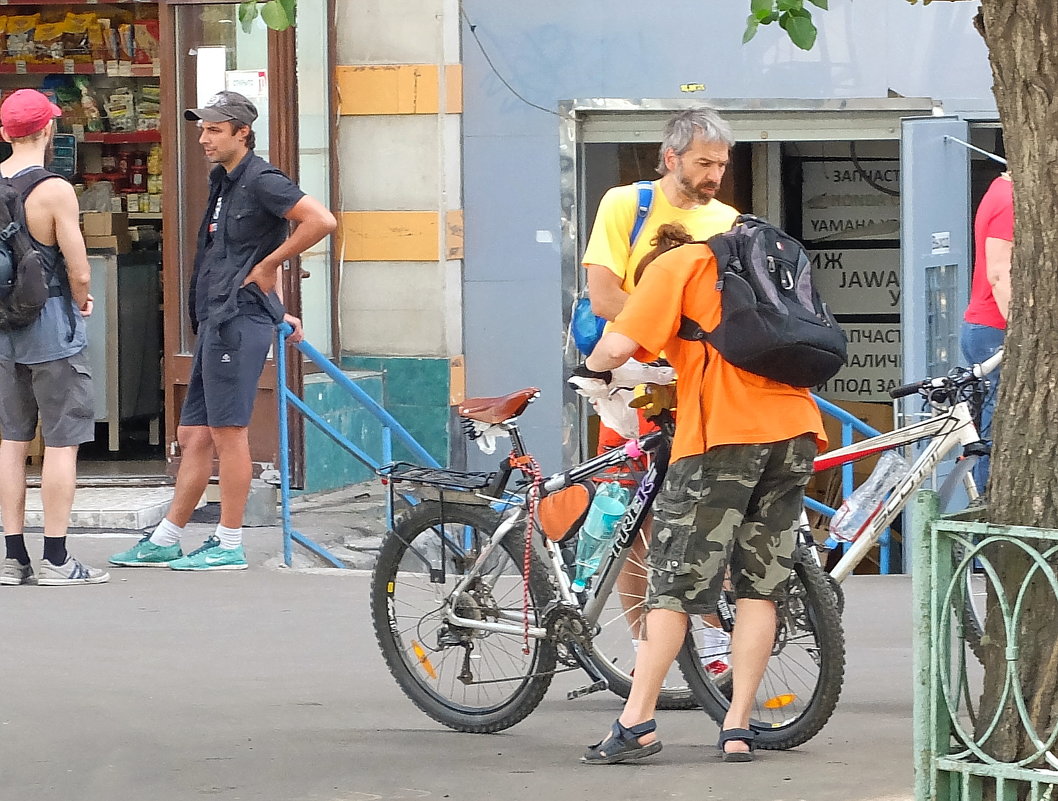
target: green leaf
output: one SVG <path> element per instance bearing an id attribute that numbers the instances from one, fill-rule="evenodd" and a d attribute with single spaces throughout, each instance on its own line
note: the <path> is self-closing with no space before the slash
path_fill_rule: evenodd
<path id="1" fill-rule="evenodd" d="M 813 4 L 819 8 L 824 10 L 828 10 L 828 0 L 808 0 Z M 911 0 L 912 4 L 915 0 Z"/>
<path id="2" fill-rule="evenodd" d="M 757 18 L 751 14 L 747 20 L 747 25 L 742 38 L 742 43 L 745 44 L 755 37 L 759 26 Z"/>
<path id="3" fill-rule="evenodd" d="M 291 26 L 292 21 L 288 16 L 286 10 L 279 0 L 270 0 L 263 5 L 260 11 L 261 16 L 268 27 L 278 31 L 285 30 Z"/>
<path id="4" fill-rule="evenodd" d="M 787 24 L 782 25 L 783 19 L 779 22 L 787 32 L 792 42 L 801 49 L 807 51 L 811 50 L 816 40 L 817 30 L 810 17 L 788 15 L 785 19 Z"/>
<path id="5" fill-rule="evenodd" d="M 751 14 L 753 18 L 759 20 L 768 15 L 773 11 L 775 5 L 774 0 L 751 0 Z"/>
<path id="6" fill-rule="evenodd" d="M 257 0 L 250 0 L 247 2 L 243 2 L 239 5 L 238 12 L 238 18 L 243 31 L 248 34 L 252 32 L 252 24 L 258 15 Z"/>
<path id="7" fill-rule="evenodd" d="M 278 0 L 283 7 L 288 19 L 289 19 L 292 26 L 295 23 L 296 17 L 296 8 L 297 0 Z"/>
<path id="8" fill-rule="evenodd" d="M 780 12 L 795 12 L 803 9 L 803 0 L 778 0 L 778 8 Z"/>

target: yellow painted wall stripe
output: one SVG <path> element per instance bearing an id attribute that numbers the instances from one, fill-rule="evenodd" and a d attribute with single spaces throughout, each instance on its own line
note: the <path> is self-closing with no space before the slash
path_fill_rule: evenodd
<path id="1" fill-rule="evenodd" d="M 439 112 L 438 96 L 438 66 L 433 64 L 336 66 L 335 78 L 339 94 L 339 113 L 343 115 L 435 114 Z M 452 64 L 445 67 L 446 99 L 446 113 L 462 113 L 462 64 Z"/>
<path id="2" fill-rule="evenodd" d="M 440 216 L 437 211 L 353 211 L 342 214 L 342 258 L 346 261 L 438 261 L 438 227 Z M 463 210 L 450 210 L 447 215 L 444 259 L 463 259 Z"/>

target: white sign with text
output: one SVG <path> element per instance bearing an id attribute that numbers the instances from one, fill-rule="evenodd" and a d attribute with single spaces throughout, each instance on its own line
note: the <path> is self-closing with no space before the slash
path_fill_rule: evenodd
<path id="1" fill-rule="evenodd" d="M 815 390 L 820 395 L 830 401 L 851 400 L 892 402 L 888 391 L 902 382 L 901 324 L 841 323 L 848 338 L 848 363 L 835 377 Z"/>
<path id="2" fill-rule="evenodd" d="M 900 169 L 899 160 L 861 160 L 857 163 L 850 160 L 807 161 L 802 162 L 802 234 L 805 241 L 812 242 L 887 239 L 898 239 L 900 232 L 900 214 L 899 195 Z"/>
<path id="3" fill-rule="evenodd" d="M 824 249 L 808 251 L 813 270 L 813 280 L 821 296 L 836 315 L 900 314 L 901 288 L 900 251 L 896 248 L 872 248 L 868 249 Z"/>

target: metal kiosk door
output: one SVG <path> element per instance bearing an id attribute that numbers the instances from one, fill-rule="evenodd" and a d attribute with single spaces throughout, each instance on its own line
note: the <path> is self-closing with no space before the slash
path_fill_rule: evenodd
<path id="1" fill-rule="evenodd" d="M 903 276 L 902 317 L 903 382 L 910 382 L 930 376 L 942 375 L 962 361 L 959 339 L 963 314 L 968 302 L 972 264 L 971 229 L 969 209 L 970 187 L 970 162 L 968 149 L 961 143 L 969 140 L 967 121 L 954 117 L 904 118 L 901 133 L 901 256 Z M 923 412 L 917 395 L 903 400 L 902 413 L 909 422 Z M 950 461 L 938 466 L 938 482 L 942 482 L 951 466 Z M 905 550 L 905 573 L 909 570 L 908 556 L 912 551 L 909 543 Z M 905 533 L 915 530 L 913 526 L 904 525 Z"/>
<path id="2" fill-rule="evenodd" d="M 176 429 L 190 374 L 195 338 L 190 329 L 187 306 L 187 295 L 194 263 L 198 228 L 208 199 L 208 173 L 212 166 L 204 159 L 195 125 L 183 119 L 182 109 L 200 106 L 218 90 L 231 89 L 248 96 L 258 108 L 259 117 L 254 126 L 257 153 L 297 181 L 297 102 L 293 28 L 281 33 L 268 30 L 258 18 L 247 34 L 238 22 L 238 3 L 204 3 L 197 0 L 170 0 L 162 7 L 163 35 L 170 44 L 167 50 L 169 80 L 163 86 L 163 101 L 171 127 L 164 156 L 168 198 L 165 207 L 164 271 L 165 335 L 164 353 L 166 442 L 171 471 L 179 464 Z M 277 463 L 277 427 L 276 372 L 274 358 L 269 358 L 258 385 L 258 395 L 250 425 L 250 444 L 255 474 Z M 291 276 L 299 274 L 298 264 L 282 271 L 287 309 L 299 315 L 299 297 Z M 301 383 L 300 359 L 289 359 L 288 382 L 300 395 Z M 301 445 L 292 447 L 295 466 L 302 462 Z M 301 436 L 292 436 L 292 441 L 301 444 Z"/>

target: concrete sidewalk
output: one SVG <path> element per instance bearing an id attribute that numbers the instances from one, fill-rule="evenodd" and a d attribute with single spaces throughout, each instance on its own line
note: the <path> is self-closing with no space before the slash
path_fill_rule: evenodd
<path id="1" fill-rule="evenodd" d="M 621 708 L 618 698 L 604 693 L 566 702 L 565 691 L 584 682 L 578 673 L 561 675 L 535 714 L 506 733 L 484 736 L 453 733 L 423 716 L 401 693 L 379 657 L 367 610 L 368 576 L 364 571 L 268 569 L 281 548 L 277 530 L 250 530 L 250 571 L 191 575 L 151 569 L 114 569 L 109 585 L 71 588 L 0 587 L 0 668 L 5 682 L 0 704 L 0 798 L 24 801 L 183 801 L 198 798 L 281 801 L 380 801 L 384 799 L 445 798 L 469 801 L 564 799 L 689 799 L 709 801 L 909 801 L 912 782 L 910 581 L 904 577 L 856 577 L 847 584 L 848 669 L 845 690 L 836 715 L 819 736 L 796 751 L 763 753 L 752 765 L 721 764 L 715 755 L 716 725 L 700 712 L 663 712 L 657 717 L 665 751 L 639 765 L 588 768 L 577 762 L 585 744 L 599 740 Z M 300 526 L 339 539 L 367 540 L 356 523 L 317 498 Z M 78 557 L 96 565 L 134 540 L 129 536 L 72 536 L 69 548 Z M 32 536 L 31 554 L 39 556 L 39 537 Z"/>

